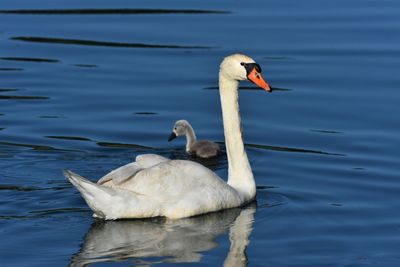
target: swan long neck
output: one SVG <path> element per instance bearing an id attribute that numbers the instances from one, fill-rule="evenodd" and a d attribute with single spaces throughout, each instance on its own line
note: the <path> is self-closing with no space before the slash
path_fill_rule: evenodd
<path id="1" fill-rule="evenodd" d="M 248 158 L 244 146 L 241 128 L 241 121 L 239 112 L 238 91 L 239 82 L 236 80 L 230 79 L 220 72 L 219 77 L 219 86 L 222 110 L 225 141 L 229 166 L 228 171 L 228 184 L 234 188 L 244 197 L 244 201 L 250 201 L 255 197 L 256 191 L 256 187 L 254 178 Z"/>
<path id="2" fill-rule="evenodd" d="M 196 141 L 197 139 L 194 131 L 191 125 L 189 124 L 187 124 L 186 133 L 187 144 L 186 145 L 186 151 L 189 152 L 191 148 Z"/>

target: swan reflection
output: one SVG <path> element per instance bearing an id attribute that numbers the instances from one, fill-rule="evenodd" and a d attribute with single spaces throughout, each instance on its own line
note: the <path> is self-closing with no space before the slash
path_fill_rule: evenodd
<path id="1" fill-rule="evenodd" d="M 255 203 L 242 209 L 237 208 L 190 218 L 175 220 L 170 220 L 162 218 L 139 220 L 105 221 L 95 221 L 85 237 L 80 251 L 72 257 L 70 266 L 84 266 L 99 262 L 106 262 L 127 261 L 146 266 L 163 262 L 174 262 L 178 263 L 199 262 L 202 257 L 201 253 L 219 246 L 215 239 L 229 230 L 230 248 L 223 266 L 246 266 L 247 262 L 245 250 L 249 242 L 248 238 L 251 233 L 255 210 Z"/>

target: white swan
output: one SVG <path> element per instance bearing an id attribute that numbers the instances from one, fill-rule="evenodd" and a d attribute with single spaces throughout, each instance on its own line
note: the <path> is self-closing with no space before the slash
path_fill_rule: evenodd
<path id="1" fill-rule="evenodd" d="M 163 216 L 173 219 L 188 217 L 243 205 L 253 200 L 256 194 L 256 185 L 243 143 L 240 121 L 238 98 L 238 89 L 239 81 L 248 79 L 266 90 L 272 91 L 261 75 L 261 67 L 251 58 L 241 54 L 235 54 L 225 58 L 220 65 L 219 82 L 226 147 L 228 159 L 228 181 L 226 182 L 209 169 L 195 162 L 183 160 L 170 160 L 161 156 L 150 154 L 137 156 L 136 161 L 121 167 L 111 172 L 99 180 L 96 184 L 68 170 L 64 171 L 65 175 L 74 186 L 79 190 L 89 206 L 94 212 L 94 216 L 106 219 L 133 218 L 141 218 Z"/>
<path id="2" fill-rule="evenodd" d="M 185 135 L 187 140 L 186 147 L 186 152 L 201 158 L 209 158 L 217 156 L 220 150 L 219 146 L 217 143 L 207 140 L 197 140 L 196 135 L 193 128 L 190 123 L 186 120 L 179 120 L 175 122 L 172 133 L 170 135 L 168 141 L 171 141 L 177 137 Z"/>

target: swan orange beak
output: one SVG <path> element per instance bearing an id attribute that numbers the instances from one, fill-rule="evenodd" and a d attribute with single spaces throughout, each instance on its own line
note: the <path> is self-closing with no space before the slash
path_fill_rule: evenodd
<path id="1" fill-rule="evenodd" d="M 247 76 L 248 79 L 255 84 L 260 87 L 269 92 L 273 92 L 272 91 L 270 87 L 267 82 L 263 79 L 262 75 L 255 69 L 257 68 L 253 68 L 253 69 Z"/>

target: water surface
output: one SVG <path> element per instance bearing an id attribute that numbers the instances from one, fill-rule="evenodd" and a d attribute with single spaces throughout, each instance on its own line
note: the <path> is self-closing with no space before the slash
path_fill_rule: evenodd
<path id="1" fill-rule="evenodd" d="M 175 266 L 180 265 L 229 266 L 397 266 L 400 262 L 400 234 L 399 125 L 398 121 L 400 92 L 399 64 L 400 20 L 398 15 L 399 3 L 393 0 L 285 1 L 122 1 L 33 1 L 22 0 L 0 3 L 0 236 L 0 257 L 4 266 Z M 176 119 L 187 119 L 192 123 L 199 137 L 217 141 L 222 145 L 224 141 L 218 91 L 218 66 L 223 57 L 234 52 L 242 52 L 254 57 L 262 67 L 264 77 L 276 90 L 270 95 L 248 83 L 241 84 L 240 96 L 242 120 L 247 150 L 257 182 L 257 202 L 247 207 L 176 221 L 161 218 L 109 222 L 97 221 L 79 194 L 62 176 L 62 170 L 68 168 L 93 180 L 144 153 L 154 153 L 173 158 L 186 158 L 183 140 L 166 141 Z M 226 156 L 222 155 L 214 160 L 200 161 L 225 178 L 227 174 Z"/>

